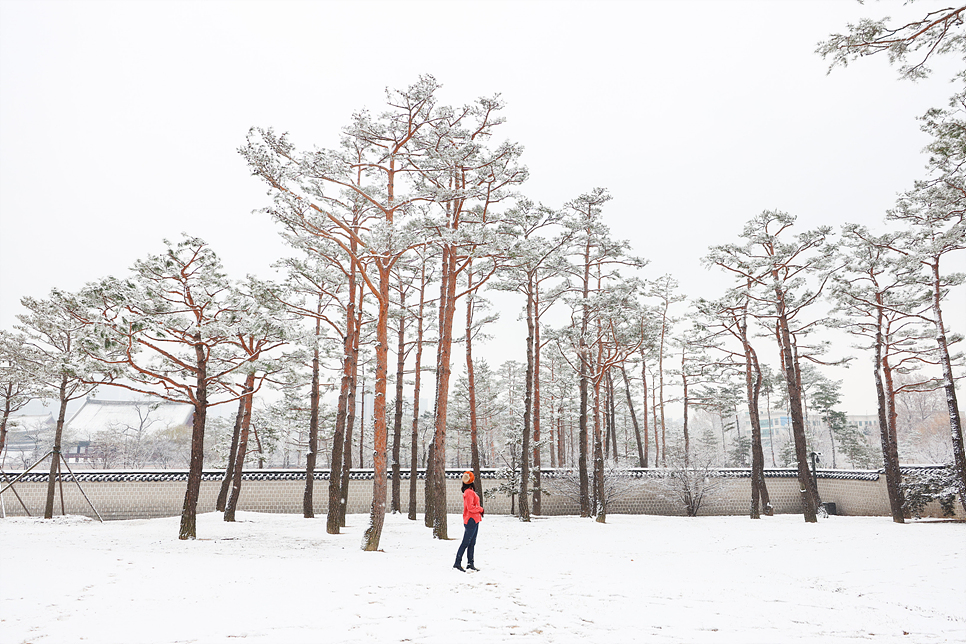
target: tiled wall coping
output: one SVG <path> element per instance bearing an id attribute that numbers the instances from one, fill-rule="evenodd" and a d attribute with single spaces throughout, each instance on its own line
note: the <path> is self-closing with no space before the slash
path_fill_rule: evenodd
<path id="1" fill-rule="evenodd" d="M 188 470 L 81 470 L 73 469 L 73 473 L 79 482 L 109 482 L 132 481 L 149 482 L 172 481 L 187 481 Z M 305 481 L 305 469 L 264 469 L 244 471 L 241 478 L 245 481 Z M 829 479 L 875 481 L 884 474 L 884 470 L 846 470 L 818 469 L 815 476 L 819 479 Z M 674 470 L 659 468 L 630 468 L 621 471 L 632 479 L 661 478 Z M 714 471 L 724 478 L 751 478 L 751 468 L 719 468 Z M 797 469 L 786 468 L 782 469 L 766 468 L 764 474 L 766 478 L 798 478 Z M 350 473 L 350 480 L 373 480 L 374 469 L 353 469 Z M 31 472 L 22 478 L 21 482 L 47 482 L 49 472 Z M 202 474 L 202 481 L 221 481 L 224 475 L 224 470 L 205 470 Z M 568 475 L 574 469 L 541 469 L 542 476 L 551 478 Z M 480 473 L 482 480 L 494 480 L 500 478 L 500 469 L 483 469 Z M 943 465 L 917 465 L 900 468 L 904 474 L 916 470 L 939 469 Z M 331 473 L 326 469 L 316 469 L 313 474 L 314 481 L 328 481 Z M 465 469 L 448 469 L 445 473 L 447 479 L 459 479 Z M 400 473 L 401 480 L 409 480 L 411 475 L 410 469 L 402 469 Z M 21 474 L 16 471 L 5 471 L 9 481 Z M 425 469 L 418 469 L 417 474 L 418 481 L 425 479 Z M 73 480 L 68 472 L 62 471 L 64 481 Z M 592 475 L 590 467 L 587 472 Z"/>

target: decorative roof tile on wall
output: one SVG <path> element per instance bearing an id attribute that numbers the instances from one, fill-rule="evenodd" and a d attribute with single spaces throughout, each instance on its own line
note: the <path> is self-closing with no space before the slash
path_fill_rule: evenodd
<path id="1" fill-rule="evenodd" d="M 188 470 L 147 470 L 127 471 L 105 470 L 82 470 L 73 472 L 79 482 L 162 481 L 187 481 Z M 292 481 L 305 480 L 305 471 L 301 469 L 270 469 L 266 470 L 245 470 L 241 479 L 248 481 Z M 817 469 L 816 477 L 822 479 L 877 481 L 885 470 L 841 470 Z M 652 479 L 665 477 L 671 470 L 659 468 L 629 468 L 623 471 L 632 479 Z M 723 478 L 751 478 L 751 468 L 721 468 L 714 471 Z M 797 478 L 797 470 L 789 468 L 765 468 L 764 472 L 765 478 Z M 900 467 L 903 475 L 940 469 L 945 465 L 915 465 Z M 349 472 L 350 480 L 372 480 L 374 475 L 373 469 L 354 469 Z M 575 469 L 541 469 L 541 475 L 548 478 L 567 476 Z M 47 472 L 32 472 L 21 478 L 25 482 L 46 482 L 49 477 Z M 202 481 L 220 481 L 224 475 L 223 470 L 207 470 L 202 473 Z M 480 479 L 491 480 L 500 478 L 501 469 L 483 469 L 480 473 Z M 444 478 L 451 480 L 459 479 L 465 469 L 447 469 Z M 314 480 L 327 481 L 330 475 L 329 470 L 317 469 L 313 475 Z M 400 479 L 410 480 L 410 470 L 400 471 Z M 417 471 L 417 480 L 424 480 L 426 471 L 422 469 Z M 60 474 L 64 481 L 72 480 L 69 473 Z M 17 472 L 5 472 L 10 480 L 17 476 Z"/>
<path id="2" fill-rule="evenodd" d="M 177 515 L 182 511 L 187 472 L 180 470 L 130 471 L 84 470 L 76 473 L 82 487 L 104 519 L 137 519 Z M 836 503 L 838 515 L 888 516 L 889 508 L 884 476 L 878 471 L 818 470 L 818 487 L 823 501 Z M 239 511 L 287 513 L 303 512 L 305 470 L 287 469 L 283 470 L 251 470 L 243 473 L 244 484 L 238 507 Z M 633 480 L 625 495 L 609 504 L 608 513 L 615 514 L 684 515 L 680 505 L 669 498 L 664 479 L 671 470 L 622 470 Z M 746 469 L 720 470 L 721 486 L 702 506 L 700 515 L 740 515 L 748 513 L 751 490 L 750 471 Z M 796 469 L 770 469 L 765 471 L 770 498 L 776 513 L 801 513 L 801 499 Z M 542 500 L 542 514 L 546 516 L 579 514 L 579 503 L 566 494 L 551 491 L 552 479 L 574 474 L 572 470 L 543 470 L 544 493 Z M 347 509 L 349 513 L 367 513 L 371 510 L 373 470 L 353 470 Z M 31 473 L 16 484 L 16 490 L 31 513 L 42 511 L 47 489 L 46 473 Z M 213 512 L 224 471 L 208 470 L 202 475 L 198 512 Z M 67 472 L 61 477 L 67 513 L 93 516 L 88 503 Z M 459 478 L 464 469 L 446 470 L 447 512 L 458 514 L 462 508 Z M 511 507 L 510 497 L 499 493 L 494 496 L 487 495 L 484 502 L 489 514 L 509 514 Z M 500 488 L 502 470 L 489 469 L 481 472 L 485 492 Z M 10 491 L 4 495 L 6 515 L 21 516 L 25 511 Z M 316 493 L 313 500 L 316 514 L 327 512 L 328 494 Z M 943 466 L 911 466 L 902 470 L 904 474 L 937 470 Z M 328 470 L 315 471 L 315 480 L 328 480 Z M 417 492 L 417 512 L 422 512 L 423 494 Z M 423 479 L 426 473 L 420 469 L 416 479 Z M 6 473 L 12 481 L 17 473 Z M 402 476 L 409 479 L 408 469 Z"/>

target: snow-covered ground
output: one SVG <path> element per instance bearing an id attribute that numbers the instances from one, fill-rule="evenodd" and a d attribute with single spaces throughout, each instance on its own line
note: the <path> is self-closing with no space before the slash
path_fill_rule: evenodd
<path id="1" fill-rule="evenodd" d="M 218 513 L 199 516 L 197 541 L 177 541 L 178 518 L 99 523 L 74 516 L 47 521 L 27 518 L 0 519 L 0 641 L 5 644 L 69 642 L 126 643 L 472 642 L 823 642 L 966 642 L 966 523 L 893 524 L 888 518 L 832 517 L 810 526 L 791 514 L 754 521 L 743 517 L 694 518 L 612 515 L 607 525 L 573 517 L 537 518 L 528 525 L 506 516 L 487 516 L 481 526 L 476 558 L 480 573 L 461 573 L 451 568 L 458 542 L 434 540 L 421 522 L 388 516 L 380 553 L 364 553 L 359 548 L 368 517 L 353 514 L 343 535 L 326 535 L 323 517 L 308 521 L 299 516 L 240 513 L 236 523 L 224 523 Z M 451 536 L 463 533 L 459 516 L 449 517 Z"/>

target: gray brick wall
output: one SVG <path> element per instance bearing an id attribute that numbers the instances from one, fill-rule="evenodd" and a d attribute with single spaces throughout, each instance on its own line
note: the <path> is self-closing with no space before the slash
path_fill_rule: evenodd
<path id="1" fill-rule="evenodd" d="M 104 520 L 152 518 L 181 515 L 188 473 L 175 471 L 143 472 L 88 471 L 77 473 L 81 486 Z M 837 514 L 855 516 L 889 516 L 889 508 L 884 476 L 879 472 L 852 472 L 835 470 L 818 472 L 818 488 L 823 501 L 835 503 Z M 304 471 L 257 470 L 245 473 L 238 510 L 271 513 L 301 513 L 304 488 Z M 683 515 L 683 510 L 662 486 L 659 470 L 631 470 L 627 492 L 608 506 L 608 513 Z M 744 515 L 749 511 L 751 494 L 748 470 L 724 470 L 720 488 L 703 503 L 700 515 Z M 801 513 L 797 478 L 792 470 L 767 470 L 766 482 L 775 513 Z M 30 473 L 14 487 L 32 515 L 42 515 L 48 475 Z M 353 472 L 350 484 L 348 513 L 366 513 L 370 511 L 372 486 L 371 471 Z M 63 476 L 63 503 L 67 514 L 95 516 L 70 475 Z M 197 510 L 202 513 L 214 511 L 222 473 L 213 471 L 204 473 Z M 579 506 L 575 500 L 553 492 L 542 496 L 542 514 L 550 516 L 579 514 Z M 449 513 L 461 513 L 459 470 L 447 472 L 447 502 Z M 314 501 L 316 515 L 327 513 L 328 472 L 316 472 Z M 22 516 L 26 513 L 11 490 L 6 490 L 0 497 L 6 516 Z M 483 500 L 488 513 L 509 514 L 511 507 L 510 497 L 499 495 Z M 502 482 L 492 470 L 482 475 L 484 490 L 498 487 Z M 417 483 L 417 512 L 423 513 L 423 481 L 421 471 Z M 402 508 L 408 511 L 408 471 L 402 483 Z M 544 489 L 551 492 L 554 472 L 544 474 Z M 54 513 L 61 513 L 61 494 L 58 486 Z M 10 480 L 18 474 L 7 472 Z"/>

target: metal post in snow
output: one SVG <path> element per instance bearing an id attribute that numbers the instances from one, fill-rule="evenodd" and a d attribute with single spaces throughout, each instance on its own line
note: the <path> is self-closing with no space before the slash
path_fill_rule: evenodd
<path id="1" fill-rule="evenodd" d="M 71 469 L 66 459 L 63 460 L 63 461 L 79 490 L 94 512 L 97 517 L 99 521 L 103 523 L 103 519 L 101 517 L 93 504 L 85 493 L 76 476 Z"/>

